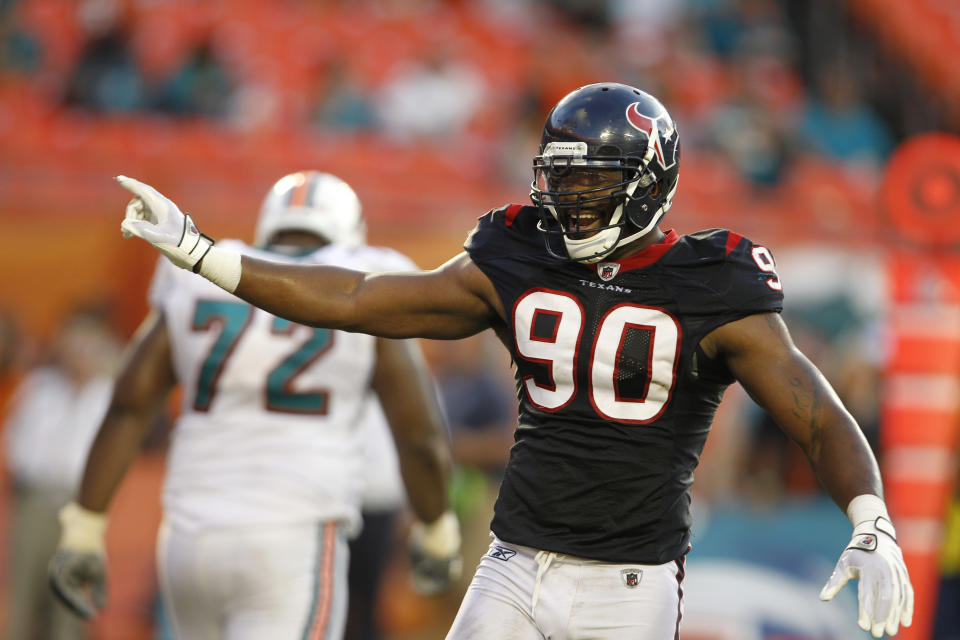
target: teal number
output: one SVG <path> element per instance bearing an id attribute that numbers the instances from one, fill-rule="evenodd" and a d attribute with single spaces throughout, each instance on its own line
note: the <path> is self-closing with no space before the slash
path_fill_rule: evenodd
<path id="1" fill-rule="evenodd" d="M 199 300 L 196 305 L 192 328 L 196 331 L 210 330 L 215 324 L 220 326 L 220 333 L 203 363 L 199 374 L 194 402 L 194 410 L 204 412 L 208 411 L 216 392 L 219 379 L 227 361 L 253 316 L 254 308 L 243 302 Z M 293 380 L 327 351 L 333 344 L 333 333 L 327 329 L 314 329 L 308 340 L 283 360 L 268 373 L 266 383 L 266 409 L 272 411 L 313 414 L 326 414 L 328 409 L 329 394 L 326 390 L 293 391 Z M 274 333 L 289 334 L 296 325 L 288 320 L 273 318 L 272 329 Z"/>
<path id="2" fill-rule="evenodd" d="M 208 330 L 215 324 L 221 325 L 221 331 L 200 369 L 194 402 L 194 409 L 203 412 L 208 411 L 216 390 L 217 383 L 227 360 L 252 317 L 253 308 L 245 303 L 226 301 L 199 300 L 196 306 L 192 328 L 197 331 Z"/>
<path id="3" fill-rule="evenodd" d="M 333 345 L 333 333 L 327 329 L 314 329 L 312 335 L 301 347 L 291 354 L 269 373 L 267 380 L 267 409 L 273 411 L 312 414 L 325 414 L 328 410 L 328 392 L 321 390 L 304 391 L 298 392 L 293 390 L 292 385 L 294 378 L 318 359 Z M 274 318 L 272 326 L 274 333 L 289 333 L 295 325 L 286 319 Z"/>

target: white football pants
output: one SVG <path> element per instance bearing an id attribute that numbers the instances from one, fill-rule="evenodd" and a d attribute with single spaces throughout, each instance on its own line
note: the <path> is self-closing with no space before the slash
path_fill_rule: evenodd
<path id="1" fill-rule="evenodd" d="M 613 564 L 562 555 L 502 542 L 495 537 L 487 553 L 481 560 L 446 640 L 591 640 L 676 640 L 683 608 L 681 583 L 684 571 L 682 559 L 660 565 Z"/>
<path id="2" fill-rule="evenodd" d="M 157 546 L 158 579 L 164 606 L 176 638 L 182 640 L 336 640 L 342 638 L 347 608 L 347 574 L 349 555 L 347 542 L 337 522 L 279 527 L 236 528 L 184 533 L 162 524 L 158 535 Z"/>

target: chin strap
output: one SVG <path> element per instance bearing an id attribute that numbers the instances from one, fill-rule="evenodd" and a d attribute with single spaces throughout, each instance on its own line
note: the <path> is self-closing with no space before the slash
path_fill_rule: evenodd
<path id="1" fill-rule="evenodd" d="M 647 226 L 625 237 L 621 237 L 613 241 L 611 247 L 602 253 L 579 261 L 588 264 L 593 264 L 602 261 L 614 251 L 619 248 L 627 245 L 650 233 L 662 217 L 665 212 L 661 211 Z M 621 227 L 612 231 L 618 231 L 622 236 L 625 227 Z"/>

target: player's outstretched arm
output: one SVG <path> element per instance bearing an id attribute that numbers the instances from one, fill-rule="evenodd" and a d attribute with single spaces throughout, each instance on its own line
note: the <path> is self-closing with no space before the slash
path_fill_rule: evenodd
<path id="1" fill-rule="evenodd" d="M 175 382 L 170 356 L 170 348 L 165 324 L 160 313 L 153 312 L 144 321 L 128 347 L 109 407 L 88 457 L 79 494 L 76 499 L 61 510 L 59 518 L 62 526 L 62 536 L 48 570 L 52 591 L 73 611 L 83 618 L 90 618 L 106 604 L 106 575 L 104 535 L 106 527 L 106 508 L 129 465 L 139 453 L 141 444 Z"/>
<path id="2" fill-rule="evenodd" d="M 821 593 L 821 599 L 830 600 L 850 579 L 859 578 L 859 626 L 879 639 L 884 633 L 894 635 L 900 625 L 908 626 L 912 623 L 913 592 L 894 530 L 882 498 L 882 483 L 877 463 L 859 427 L 822 374 L 795 346 L 784 323 L 777 313 L 753 315 L 720 327 L 707 336 L 701 344 L 708 356 L 720 356 L 752 398 L 768 411 L 784 432 L 802 447 L 821 483 L 838 505 L 846 512 L 854 527 L 853 538 L 842 554 L 833 574 Z"/>
<path id="3" fill-rule="evenodd" d="M 446 589 L 458 578 L 462 568 L 459 522 L 448 504 L 448 484 L 452 462 L 448 435 L 434 384 L 419 345 L 416 340 L 390 340 L 381 338 L 377 342 L 377 362 L 372 381 L 391 429 L 398 453 L 401 473 L 409 500 L 418 521 L 413 524 L 410 540 L 411 566 L 414 584 L 423 593 L 437 593 Z"/>
<path id="4" fill-rule="evenodd" d="M 470 336 L 492 325 L 497 317 L 492 305 L 499 304 L 490 282 L 464 252 L 433 271 L 371 274 L 336 267 L 283 264 L 242 256 L 242 277 L 234 294 L 276 315 L 310 326 L 332 328 L 391 338 L 421 337 L 439 339 L 452 339 Z"/>
<path id="5" fill-rule="evenodd" d="M 191 217 L 181 212 L 178 206 L 148 185 L 120 175 L 117 182 L 134 194 L 121 227 L 125 237 L 136 236 L 152 244 L 178 266 L 196 272 L 241 298 L 275 315 L 306 325 L 360 332 L 391 338 L 424 337 L 449 339 L 469 336 L 491 325 L 497 318 L 499 301 L 488 278 L 462 253 L 437 269 L 426 272 L 370 274 L 329 266 L 283 264 L 253 258 L 214 246 L 211 240 L 200 233 Z"/>

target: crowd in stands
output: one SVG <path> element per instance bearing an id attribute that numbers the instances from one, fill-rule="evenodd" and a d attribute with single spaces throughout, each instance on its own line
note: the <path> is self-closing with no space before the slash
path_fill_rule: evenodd
<path id="1" fill-rule="evenodd" d="M 842 19 L 823 25 L 824 2 L 805 3 L 791 0 L 623 1 L 528 0 L 315 2 L 212 2 L 101 0 L 61 3 L 48 0 L 10 0 L 0 10 L 3 77 L 19 76 L 54 105 L 111 116 L 141 114 L 178 118 L 199 117 L 247 130 L 282 128 L 311 129 L 336 138 L 361 133 L 404 143 L 456 145 L 483 158 L 513 181 L 527 178 L 526 155 L 516 150 L 532 146 L 545 110 L 574 85 L 608 77 L 642 87 L 661 97 L 681 125 L 687 148 L 715 151 L 728 159 L 747 183 L 762 188 L 780 183 L 797 155 L 813 154 L 850 166 L 877 169 L 899 138 L 920 130 L 945 127 L 944 117 L 929 105 L 937 101 L 916 99 L 910 113 L 892 104 L 891 85 L 914 95 L 922 90 L 902 70 L 895 80 L 879 74 L 883 51 L 858 26 Z"/>

